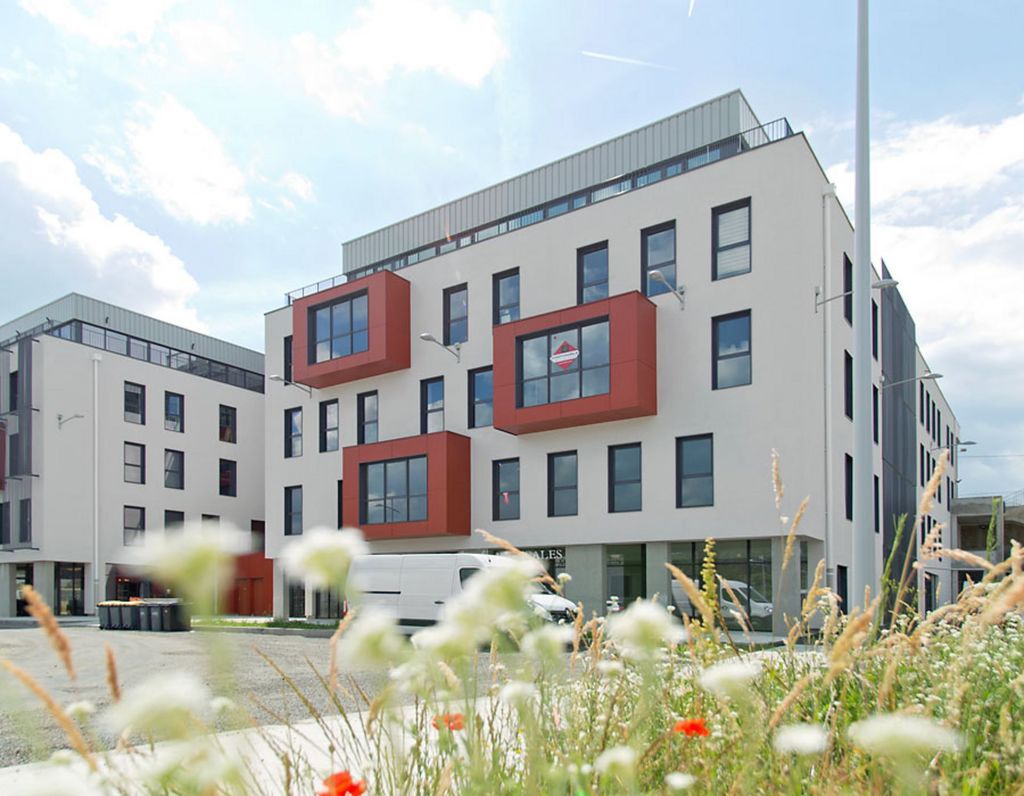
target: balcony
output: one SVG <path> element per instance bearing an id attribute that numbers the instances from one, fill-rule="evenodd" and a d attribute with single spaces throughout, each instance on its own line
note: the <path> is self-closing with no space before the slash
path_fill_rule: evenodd
<path id="1" fill-rule="evenodd" d="M 657 414 L 657 358 L 656 305 L 636 290 L 629 293 L 493 327 L 494 405 L 493 427 L 517 435 Z"/>
<path id="2" fill-rule="evenodd" d="M 470 534 L 470 438 L 451 432 L 443 431 L 388 441 L 346 447 L 343 451 L 343 525 L 361 529 L 368 540 L 418 537 L 463 536 Z M 425 458 L 425 477 L 416 460 Z"/>
<path id="3" fill-rule="evenodd" d="M 323 388 L 408 368 L 410 364 L 410 282 L 390 272 L 380 272 L 301 298 L 293 303 L 293 335 L 292 352 L 294 381 L 316 388 Z"/>

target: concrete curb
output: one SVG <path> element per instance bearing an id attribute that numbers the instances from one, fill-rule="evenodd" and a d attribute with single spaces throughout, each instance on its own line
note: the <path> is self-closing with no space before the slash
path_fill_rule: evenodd
<path id="1" fill-rule="evenodd" d="M 322 630 L 307 628 L 296 628 L 266 627 L 256 626 L 250 627 L 203 625 L 193 625 L 192 630 L 198 632 L 246 633 L 260 635 L 295 636 L 313 638 L 330 638 L 334 632 L 334 628 L 327 628 Z"/>

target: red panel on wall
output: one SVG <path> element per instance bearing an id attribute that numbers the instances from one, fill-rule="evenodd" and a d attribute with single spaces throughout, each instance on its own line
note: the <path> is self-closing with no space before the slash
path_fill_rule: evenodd
<path id="1" fill-rule="evenodd" d="M 245 615 L 268 616 L 273 612 L 272 598 L 273 562 L 265 557 L 262 551 L 236 556 L 235 563 L 234 584 L 226 596 L 225 613 Z"/>
<path id="2" fill-rule="evenodd" d="M 523 319 L 493 328 L 494 427 L 513 434 L 523 434 L 657 414 L 657 339 L 656 306 L 639 292 L 633 291 L 607 299 Z M 608 393 L 528 407 L 517 406 L 517 340 L 522 337 L 603 317 L 609 318 L 610 381 Z"/>
<path id="3" fill-rule="evenodd" d="M 470 531 L 470 437 L 445 431 L 364 445 L 349 446 L 343 449 L 343 525 L 361 528 L 368 540 L 410 537 L 468 535 Z M 362 525 L 360 521 L 360 481 L 362 464 L 417 456 L 427 456 L 427 520 L 420 521 Z"/>
<path id="4" fill-rule="evenodd" d="M 382 271 L 300 299 L 293 303 L 293 380 L 319 389 L 410 367 L 410 282 L 389 271 Z M 368 350 L 318 363 L 311 363 L 309 350 L 310 310 L 365 291 L 368 297 Z"/>

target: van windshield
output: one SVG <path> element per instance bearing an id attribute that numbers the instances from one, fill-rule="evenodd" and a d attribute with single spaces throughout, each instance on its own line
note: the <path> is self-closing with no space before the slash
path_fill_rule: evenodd
<path id="1" fill-rule="evenodd" d="M 460 585 L 464 586 L 467 580 L 471 577 L 476 573 L 480 571 L 479 568 L 460 568 L 459 573 Z"/>

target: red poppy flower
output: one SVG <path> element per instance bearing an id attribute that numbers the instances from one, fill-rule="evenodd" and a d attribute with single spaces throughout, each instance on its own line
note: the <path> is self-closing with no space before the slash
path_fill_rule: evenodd
<path id="1" fill-rule="evenodd" d="M 705 737 L 710 734 L 703 718 L 695 718 L 691 719 L 685 719 L 677 721 L 673 728 L 674 733 L 684 734 L 688 737 L 697 737 L 695 736 Z"/>
<path id="2" fill-rule="evenodd" d="M 356 780 L 349 771 L 345 770 L 331 775 L 323 781 L 324 790 L 320 791 L 319 796 L 361 796 L 365 791 L 365 783 L 360 780 Z"/>
<path id="3" fill-rule="evenodd" d="M 464 727 L 464 716 L 460 713 L 454 713 L 452 714 L 446 714 L 435 716 L 432 721 L 432 724 L 435 729 L 439 729 L 443 726 L 450 731 L 462 730 Z"/>

